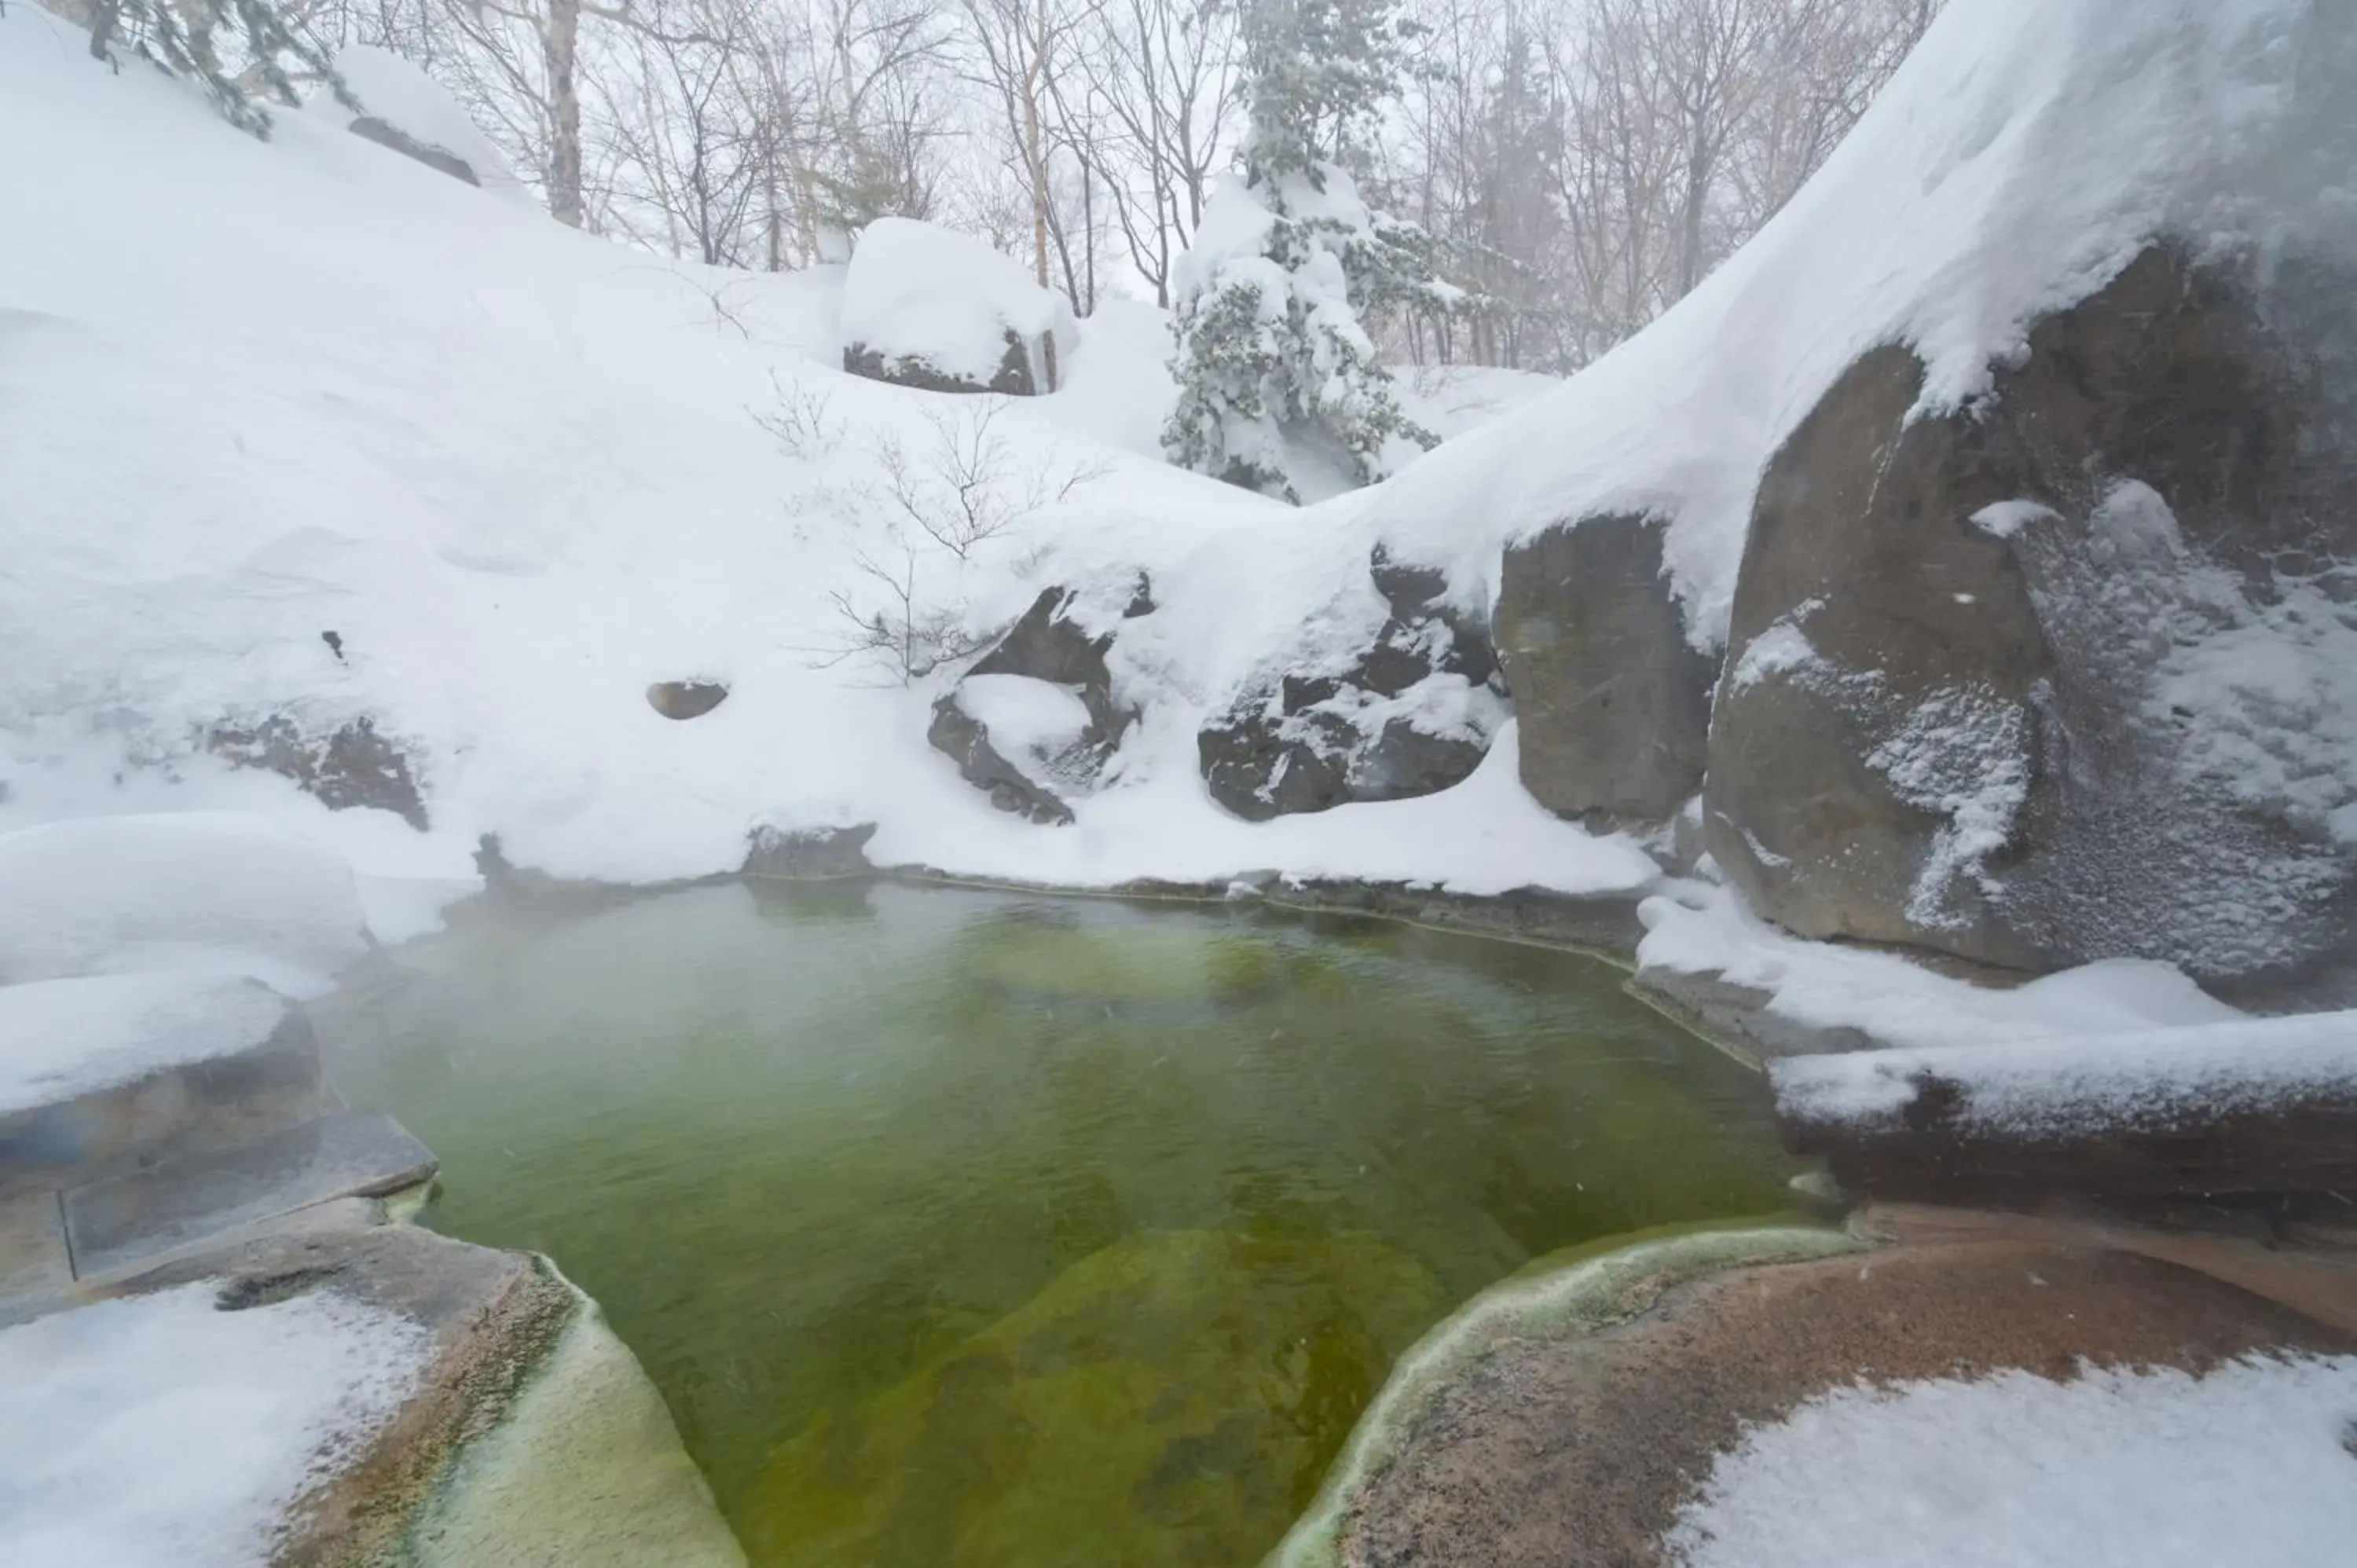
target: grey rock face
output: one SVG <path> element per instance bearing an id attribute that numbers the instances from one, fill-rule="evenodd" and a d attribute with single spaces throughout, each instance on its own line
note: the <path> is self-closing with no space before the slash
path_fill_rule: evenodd
<path id="1" fill-rule="evenodd" d="M 21 1186 L 47 1191 L 109 1178 L 135 1169 L 230 1148 L 341 1107 L 325 1079 L 311 1026 L 297 1004 L 280 998 L 245 1034 L 198 1059 L 170 1063 L 122 1082 L 0 1115 L 0 1188 Z M 192 976 L 192 993 L 205 982 Z"/>
<path id="2" fill-rule="evenodd" d="M 724 682 L 697 679 L 658 682 L 648 686 L 646 695 L 650 705 L 663 717 L 676 721 L 691 720 L 713 711 L 728 696 L 729 689 Z"/>
<path id="3" fill-rule="evenodd" d="M 1558 814 L 1613 826 L 1655 825 L 1671 819 L 1702 785 L 1716 662 L 1692 646 L 1662 561 L 1665 522 L 1650 516 L 1610 514 L 1559 525 L 1506 550 L 1495 620 L 1498 653 L 1512 684 L 1519 723 L 1521 779 L 1534 799 Z"/>
<path id="4" fill-rule="evenodd" d="M 817 828 L 787 832 L 766 826 L 756 828 L 749 836 L 748 855 L 742 870 L 745 875 L 793 879 L 816 880 L 870 875 L 875 869 L 863 852 L 877 828 L 873 822 L 841 828 Z"/>
<path id="5" fill-rule="evenodd" d="M 847 344 L 843 352 L 843 369 L 851 374 L 920 390 L 955 393 L 997 393 L 1018 396 L 1035 396 L 1039 391 L 1032 370 L 1033 351 L 1019 333 L 1009 328 L 1005 334 L 1006 348 L 996 372 L 986 383 L 947 372 L 923 355 L 890 355 L 864 344 Z"/>
<path id="6" fill-rule="evenodd" d="M 352 121 L 349 127 L 351 133 L 395 151 L 469 185 L 479 187 L 481 182 L 476 171 L 465 160 L 441 147 L 422 142 L 387 121 L 372 116 L 361 116 Z"/>
<path id="7" fill-rule="evenodd" d="M 1084 791 L 1092 785 L 1138 714 L 1117 699 L 1107 657 L 1115 638 L 1112 630 L 1091 630 L 1075 590 L 1053 586 L 1042 592 L 1015 626 L 968 670 L 961 683 L 934 703 L 929 742 L 957 762 L 963 776 L 1002 809 L 1049 825 L 1072 821 L 1064 793 Z M 1008 756 L 969 706 L 965 682 L 996 675 L 1045 682 L 1077 696 L 1087 720 L 1078 733 L 1049 756 Z M 1151 612 L 1151 602 L 1141 583 L 1123 602 L 1120 616 L 1130 619 Z"/>
<path id="8" fill-rule="evenodd" d="M 365 807 L 392 811 L 422 832 L 428 829 L 429 818 L 404 746 L 378 730 L 371 717 L 361 716 L 323 737 L 308 733 L 291 716 L 279 713 L 251 725 L 217 725 L 207 737 L 208 748 L 239 767 L 259 767 L 285 776 L 332 810 Z"/>
<path id="9" fill-rule="evenodd" d="M 1437 570 L 1395 563 L 1378 551 L 1370 574 L 1392 611 L 1369 647 L 1340 671 L 1283 675 L 1272 685 L 1250 689 L 1198 734 L 1200 768 L 1214 800 L 1237 815 L 1255 822 L 1356 801 L 1387 800 L 1432 793 L 1460 782 L 1477 768 L 1505 714 L 1502 676 L 1484 627 L 1445 603 L 1446 580 Z"/>
<path id="10" fill-rule="evenodd" d="M 2036 327 L 2026 356 L 1973 408 L 1907 423 L 1921 378 L 1911 353 L 1893 347 L 1867 354 L 1837 381 L 1768 467 L 1756 500 L 1710 737 L 1706 832 L 1712 853 L 1768 915 L 1802 933 L 1910 943 L 1991 962 L 2040 970 L 2118 954 L 2170 959 L 2206 979 L 2287 974 L 2349 947 L 2357 890 L 2357 331 L 2343 306 L 2356 279 L 2298 253 L 2276 258 L 2264 317 L 2249 282 L 2155 246 L 2098 295 Z"/>
<path id="11" fill-rule="evenodd" d="M 383 1196 L 431 1179 L 437 1165 L 430 1152 L 390 1117 L 376 1112 L 340 1112 L 231 1147 L 70 1190 L 64 1198 L 64 1213 L 78 1275 L 121 1272 L 145 1258 L 174 1252 L 205 1237 L 342 1197 Z"/>

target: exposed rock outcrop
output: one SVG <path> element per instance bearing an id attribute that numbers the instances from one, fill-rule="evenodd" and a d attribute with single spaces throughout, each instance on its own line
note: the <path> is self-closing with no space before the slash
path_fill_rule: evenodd
<path id="1" fill-rule="evenodd" d="M 922 353 L 891 354 L 861 342 L 845 346 L 842 368 L 849 374 L 924 391 L 966 394 L 989 392 L 1017 396 L 1036 396 L 1039 390 L 1033 371 L 1034 349 L 1011 328 L 1004 332 L 1005 351 L 988 380 L 943 369 L 934 358 Z"/>
<path id="2" fill-rule="evenodd" d="M 351 133 L 392 149 L 469 185 L 479 187 L 483 183 L 472 166 L 463 158 L 446 149 L 422 142 L 391 123 L 371 115 L 362 115 L 352 120 L 349 127 Z"/>
<path id="3" fill-rule="evenodd" d="M 381 732 L 367 714 L 351 720 L 324 736 L 310 733 L 294 717 L 278 713 L 249 725 L 224 725 L 214 727 L 206 737 L 206 747 L 237 766 L 266 768 L 288 778 L 333 811 L 362 807 L 391 811 L 422 832 L 429 829 L 429 819 L 405 744 Z"/>
<path id="4" fill-rule="evenodd" d="M 1433 793 L 1461 782 L 1479 766 L 1505 716 L 1504 681 L 1484 625 L 1448 604 L 1442 573 L 1394 561 L 1379 551 L 1371 564 L 1371 576 L 1391 610 L 1369 646 L 1341 668 L 1310 674 L 1286 673 L 1248 690 L 1197 736 L 1201 772 L 1215 801 L 1253 822 L 1357 801 L 1386 800 Z"/>
<path id="5" fill-rule="evenodd" d="M 2095 295 L 2035 327 L 2023 357 L 1971 408 L 1912 420 L 1921 371 L 1905 348 L 1869 352 L 1833 386 L 1770 464 L 1757 494 L 1710 737 L 1706 831 L 1712 854 L 1767 915 L 1804 934 L 1917 944 L 1989 962 L 2043 970 L 2119 954 L 2169 959 L 2205 979 L 2284 973 L 2349 946 L 2357 892 L 2357 329 L 2346 316 L 2349 274 L 2296 252 L 2276 258 L 2269 288 L 2156 245 Z"/>
<path id="6" fill-rule="evenodd" d="M 647 688 L 646 696 L 651 706 L 664 718 L 684 722 L 701 716 L 716 709 L 729 695 L 729 687 L 723 682 L 701 679 L 655 682 Z"/>
<path id="7" fill-rule="evenodd" d="M 797 880 L 821 880 L 870 875 L 875 869 L 863 850 L 877 830 L 877 824 L 870 822 L 852 826 L 784 830 L 767 825 L 757 826 L 749 835 L 747 858 L 741 869 L 744 875 Z"/>
<path id="8" fill-rule="evenodd" d="M 1072 820 L 1066 799 L 1092 789 L 1138 714 L 1117 698 L 1108 658 L 1119 620 L 1149 612 L 1136 607 L 1144 593 L 1142 582 L 1114 603 L 1096 605 L 1073 589 L 1054 586 L 1042 592 L 1023 617 L 934 705 L 927 738 L 1001 809 L 1051 825 Z"/>
<path id="9" fill-rule="evenodd" d="M 1495 620 L 1498 654 L 1512 687 L 1520 739 L 1520 775 L 1528 792 L 1549 811 L 1608 826 L 1656 826 L 1672 818 L 1702 785 L 1716 661 L 1694 647 L 1663 563 L 1664 521 L 1646 515 L 1608 514 L 1556 525 L 1505 550 Z"/>

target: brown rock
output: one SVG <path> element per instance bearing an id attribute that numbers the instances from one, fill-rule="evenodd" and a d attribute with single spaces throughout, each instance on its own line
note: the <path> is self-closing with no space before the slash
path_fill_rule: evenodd
<path id="1" fill-rule="evenodd" d="M 288 778 L 333 811 L 361 807 L 391 811 L 422 832 L 429 828 L 429 818 L 412 768 L 407 745 L 381 732 L 369 715 L 351 720 L 323 737 L 309 733 L 292 716 L 279 713 L 251 725 L 218 725 L 205 737 L 208 748 L 236 766 L 265 768 Z"/>
<path id="2" fill-rule="evenodd" d="M 1508 1343 L 1442 1391 L 1407 1436 L 1395 1462 L 1351 1500 L 1341 1558 L 1358 1568 L 1561 1568 L 1567 1563 L 1650 1568 L 1665 1561 L 1657 1542 L 1747 1423 L 1775 1421 L 1814 1394 L 1853 1382 L 1981 1376 L 2011 1368 L 2069 1380 L 2083 1363 L 2204 1369 L 2255 1349 L 2349 1353 L 2357 1341 L 2300 1314 L 2186 1268 L 2127 1253 L 2030 1241 L 1953 1242 L 1726 1273 L 1673 1291 L 1643 1316 L 1588 1338 Z"/>

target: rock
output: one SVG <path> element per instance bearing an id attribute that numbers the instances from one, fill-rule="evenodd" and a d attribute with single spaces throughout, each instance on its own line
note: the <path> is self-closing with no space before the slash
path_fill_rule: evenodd
<path id="1" fill-rule="evenodd" d="M 238 1144 L 339 1107 L 325 1080 L 309 1023 L 298 1006 L 253 981 L 199 973 L 151 973 L 49 981 L 0 988 L 0 1039 L 8 1042 L 8 1065 L 0 1071 L 0 1187 L 64 1187 Z"/>
<path id="2" fill-rule="evenodd" d="M 78 1275 L 121 1272 L 145 1258 L 182 1250 L 204 1237 L 347 1197 L 379 1197 L 424 1184 L 436 1173 L 435 1156 L 390 1117 L 380 1112 L 340 1112 L 248 1142 L 68 1191 L 62 1205 Z"/>
<path id="3" fill-rule="evenodd" d="M 381 733 L 367 715 L 347 722 L 324 737 L 308 733 L 291 716 L 279 713 L 251 725 L 222 725 L 206 736 L 206 747 L 238 767 L 262 768 L 283 775 L 333 811 L 362 807 L 391 811 L 420 832 L 427 831 L 430 820 L 412 770 L 407 746 Z"/>
<path id="4" fill-rule="evenodd" d="M 1672 819 L 1702 785 L 1716 662 L 1694 647 L 1662 562 L 1665 522 L 1647 515 L 1607 514 L 1556 525 L 1505 550 L 1495 620 L 1498 653 L 1512 686 L 1519 725 L 1521 779 L 1534 799 L 1557 814 L 1614 827 L 1654 826 Z"/>
<path id="5" fill-rule="evenodd" d="M 1077 590 L 1055 586 L 1043 591 L 1022 618 L 935 703 L 928 740 L 958 763 L 962 773 L 1002 809 L 1052 825 L 1072 820 L 1065 798 L 1091 789 L 1139 714 L 1117 698 L 1108 658 L 1120 619 L 1135 618 L 1140 585 L 1124 585 L 1117 600 L 1100 605 Z"/>
<path id="6" fill-rule="evenodd" d="M 648 686 L 646 695 L 650 705 L 663 717 L 676 721 L 684 721 L 699 717 L 714 710 L 728 696 L 729 687 L 716 681 L 691 680 L 658 682 Z"/>
<path id="7" fill-rule="evenodd" d="M 1765 914 L 1802 934 L 1913 944 L 1986 962 L 2043 970 L 2117 955 L 2169 960 L 2208 980 L 2290 975 L 2357 941 L 2357 517 L 2344 504 L 2357 479 L 2357 327 L 2342 318 L 2349 275 L 2309 256 L 2285 256 L 2263 320 L 2249 282 L 2157 244 L 2095 295 L 2036 325 L 2019 364 L 1997 369 L 1988 395 L 1956 413 L 1913 418 L 1921 371 L 1904 348 L 1875 349 L 1838 380 L 1770 463 L 1756 497 L 1709 743 L 1706 832 L 1711 854 Z"/>
<path id="8" fill-rule="evenodd" d="M 350 44 L 338 50 L 332 63 L 345 88 L 359 102 L 357 110 L 322 91 L 307 106 L 311 113 L 339 119 L 353 133 L 467 184 L 488 189 L 520 205 L 540 206 L 536 198 L 518 181 L 511 166 L 451 94 L 416 65 L 386 48 Z"/>
<path id="9" fill-rule="evenodd" d="M 479 187 L 482 182 L 472 167 L 461 157 L 440 147 L 424 144 L 398 127 L 373 116 L 364 115 L 352 120 L 348 128 L 353 134 L 382 145 L 471 186 Z"/>
<path id="10" fill-rule="evenodd" d="M 594 1309 L 544 1259 L 460 1243 L 407 1225 L 264 1238 L 226 1251 L 181 1261 L 114 1287 L 125 1296 L 195 1283 L 210 1283 L 221 1312 L 252 1311 L 317 1292 L 332 1292 L 347 1310 L 390 1314 L 420 1330 L 419 1371 L 395 1414 L 359 1444 L 331 1455 L 286 1516 L 271 1560 L 298 1565 L 399 1561 L 436 1568 L 497 1563 L 521 1568 L 629 1568 L 653 1562 L 690 1568 L 742 1568 L 743 1559 L 646 1377 Z"/>
<path id="11" fill-rule="evenodd" d="M 866 225 L 857 240 L 845 278 L 841 305 L 844 369 L 850 373 L 928 391 L 1028 396 L 1054 388 L 1058 369 L 1078 342 L 1074 324 L 1060 295 L 1036 284 L 1019 263 L 970 236 L 910 219 L 888 217 Z"/>
<path id="12" fill-rule="evenodd" d="M 814 880 L 868 875 L 876 869 L 864 854 L 864 847 L 877 829 L 871 822 L 852 826 L 781 830 L 766 824 L 755 827 L 748 836 L 748 856 L 741 869 L 742 875 L 789 879 Z"/>
<path id="13" fill-rule="evenodd" d="M 992 744 L 986 724 L 963 710 L 954 691 L 936 701 L 928 731 L 928 743 L 954 760 L 963 777 L 986 794 L 995 807 L 1046 825 L 1063 825 L 1074 821 L 1071 808 L 1052 791 L 1004 756 Z"/>
<path id="14" fill-rule="evenodd" d="M 1340 668 L 1312 673 L 1286 673 L 1246 691 L 1198 733 L 1199 762 L 1207 786 L 1217 803 L 1251 822 L 1327 809 L 1347 802 L 1401 799 L 1445 790 L 1471 775 L 1505 717 L 1504 682 L 1484 628 L 1445 602 L 1446 578 L 1437 570 L 1397 564 L 1378 549 L 1369 574 L 1391 610 L 1365 649 Z"/>
<path id="15" fill-rule="evenodd" d="M 1980 1378 L 2012 1369 L 2062 1380 L 2085 1367 L 2176 1368 L 2200 1373 L 2248 1352 L 2347 1354 L 2357 1341 L 2287 1307 L 2187 1268 L 2126 1252 L 2034 1241 L 1994 1240 L 1888 1249 L 1871 1255 L 1740 1268 L 1675 1288 L 1626 1326 L 1590 1335 L 1555 1325 L 1459 1366 L 1405 1422 L 1388 1463 L 1336 1502 L 1337 1560 L 1345 1565 L 1479 1563 L 1490 1568 L 1553 1568 L 1568 1562 L 1666 1566 L 1663 1535 L 1745 1430 L 1780 1420 L 1813 1396 L 1866 1381 Z"/>
<path id="16" fill-rule="evenodd" d="M 51 1307 L 71 1290 L 73 1275 L 61 1210 L 53 1191 L 27 1187 L 0 1191 L 0 1326 L 25 1320 Z"/>

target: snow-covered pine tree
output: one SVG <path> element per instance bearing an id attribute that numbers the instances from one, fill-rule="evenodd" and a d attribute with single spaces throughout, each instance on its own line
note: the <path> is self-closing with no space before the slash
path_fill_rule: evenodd
<path id="1" fill-rule="evenodd" d="M 326 83 L 339 99 L 356 108 L 319 44 L 291 27 L 276 0 L 97 0 L 91 9 L 91 55 L 113 64 L 112 47 L 118 43 L 173 72 L 200 80 L 227 120 L 258 136 L 267 137 L 272 119 L 264 99 L 292 107 L 300 102 L 289 68 Z"/>
<path id="2" fill-rule="evenodd" d="M 1250 119 L 1237 172 L 1216 189 L 1173 280 L 1178 401 L 1164 433 L 1165 450 L 1178 465 L 1298 502 L 1304 479 L 1363 485 L 1383 477 L 1385 446 L 1402 436 L 1428 448 L 1437 439 L 1403 413 L 1362 323 L 1368 314 L 1407 307 L 1452 312 L 1469 304 L 1462 292 L 1434 275 L 1432 242 L 1420 229 L 1371 209 L 1359 195 L 1353 169 L 1362 170 L 1374 120 L 1398 81 L 1403 32 L 1391 0 L 1249 0 L 1242 20 Z"/>

